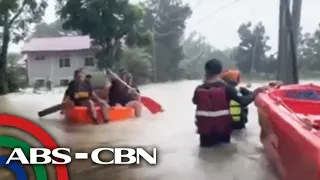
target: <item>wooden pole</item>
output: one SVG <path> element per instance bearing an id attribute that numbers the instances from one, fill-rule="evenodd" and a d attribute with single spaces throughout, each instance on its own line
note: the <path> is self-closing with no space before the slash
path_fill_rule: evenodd
<path id="1" fill-rule="evenodd" d="M 156 58 L 157 58 L 156 55 L 156 37 L 155 39 L 156 34 L 154 32 L 153 39 L 153 48 L 152 46 L 153 50 L 152 56 L 153 60 L 153 81 L 156 82 L 157 82 L 157 69 L 156 65 L 157 67 Z"/>
<path id="2" fill-rule="evenodd" d="M 256 55 L 257 45 L 256 47 L 258 40 L 258 36 L 256 36 L 254 41 L 253 48 L 251 63 L 251 70 L 252 76 L 256 71 L 256 67 L 255 67 L 257 59 Z M 260 56 L 259 59 L 260 61 Z"/>
<path id="3" fill-rule="evenodd" d="M 292 14 L 290 8 L 290 0 L 280 0 L 280 7 L 279 30 L 279 36 L 278 59 L 278 70 L 277 79 L 281 81 L 285 84 L 296 84 L 299 82 L 298 73 L 297 61 L 298 57 L 298 41 L 300 29 L 300 24 L 301 12 L 302 0 L 293 0 L 292 7 Z"/>
<path id="4" fill-rule="evenodd" d="M 278 66 L 277 71 L 278 69 L 277 76 L 277 80 L 284 81 L 285 75 L 285 71 L 287 70 L 284 70 L 286 57 L 287 55 L 287 45 L 288 39 L 287 41 L 286 26 L 286 0 L 280 0 L 279 9 L 279 34 L 278 53 Z"/>
<path id="5" fill-rule="evenodd" d="M 298 60 L 299 53 L 298 51 L 300 43 L 299 41 L 300 29 L 301 12 L 302 6 L 302 0 L 293 0 L 292 9 L 292 31 L 293 35 L 292 35 L 294 46 L 291 47 L 294 48 L 295 53 L 292 53 L 293 57 L 294 55 L 293 62 L 293 70 L 292 68 L 293 79 L 292 83 L 298 84 L 299 83 L 299 79 Z"/>

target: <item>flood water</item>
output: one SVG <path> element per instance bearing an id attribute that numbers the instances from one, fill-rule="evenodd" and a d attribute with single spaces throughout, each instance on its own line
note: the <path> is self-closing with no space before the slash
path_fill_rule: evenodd
<path id="1" fill-rule="evenodd" d="M 275 173 L 265 158 L 262 147 L 259 141 L 259 134 L 260 130 L 257 119 L 257 113 L 253 104 L 250 105 L 249 120 L 246 130 L 233 133 L 232 144 L 210 149 L 200 149 L 198 146 L 199 143 L 194 122 L 194 106 L 191 102 L 191 98 L 194 88 L 201 82 L 197 81 L 184 81 L 169 83 L 148 85 L 140 88 L 143 95 L 151 97 L 163 105 L 165 112 L 157 115 L 152 115 L 145 109 L 142 118 L 123 122 L 98 125 L 77 125 L 67 124 L 58 113 L 46 117 L 41 119 L 37 118 L 37 112 L 43 109 L 61 102 L 64 89 L 55 89 L 54 92 L 44 92 L 40 94 L 34 94 L 30 92 L 11 94 L 1 98 L 0 111 L 28 118 L 36 122 L 47 130 L 57 141 L 62 146 L 70 147 L 75 150 L 79 150 L 88 149 L 96 147 L 109 147 L 118 146 L 126 147 L 130 146 L 135 147 L 157 147 L 159 156 L 158 165 L 154 166 L 138 166 L 122 168 L 122 167 L 113 168 L 101 167 L 91 171 L 86 171 L 92 167 L 82 168 L 86 173 L 77 172 L 73 179 L 107 179 L 111 178 L 119 180 L 176 180 L 180 179 L 189 180 L 220 180 L 277 180 Z M 253 84 L 253 87 L 257 87 L 263 84 Z"/>

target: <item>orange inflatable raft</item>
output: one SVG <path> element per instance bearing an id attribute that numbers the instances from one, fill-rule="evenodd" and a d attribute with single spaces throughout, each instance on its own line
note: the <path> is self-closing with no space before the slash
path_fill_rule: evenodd
<path id="1" fill-rule="evenodd" d="M 255 100 L 255 103 L 258 109 L 259 121 L 261 128 L 260 139 L 265 149 L 266 154 L 278 171 L 282 180 L 320 180 L 320 131 L 319 127 L 320 115 L 320 86 L 309 84 L 307 85 L 291 85 L 270 89 L 264 93 L 260 93 Z"/>
<path id="2" fill-rule="evenodd" d="M 71 109 L 66 111 L 65 114 L 66 119 L 71 122 L 76 123 L 93 123 L 92 119 L 90 116 L 86 107 L 74 107 Z M 110 108 L 108 112 L 109 121 L 121 121 L 136 117 L 135 116 L 133 108 L 127 107 L 112 107 L 114 108 Z M 102 112 L 100 107 L 96 107 L 98 117 L 98 121 L 101 122 L 102 122 L 103 118 L 102 117 Z"/>

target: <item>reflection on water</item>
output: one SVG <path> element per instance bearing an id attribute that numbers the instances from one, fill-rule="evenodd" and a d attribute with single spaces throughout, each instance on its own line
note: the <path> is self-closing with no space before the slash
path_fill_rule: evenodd
<path id="1" fill-rule="evenodd" d="M 94 147 L 109 146 L 131 146 L 158 147 L 159 155 L 159 163 L 156 167 L 144 166 L 140 166 L 133 168 L 120 167 L 114 168 L 110 168 L 100 167 L 93 171 L 77 174 L 75 179 L 105 179 L 107 173 L 110 178 L 121 179 L 156 179 L 175 180 L 179 179 L 202 180 L 210 179 L 241 180 L 271 180 L 276 179 L 263 155 L 263 151 L 259 142 L 259 127 L 257 121 L 257 114 L 254 105 L 250 105 L 249 122 L 246 130 L 241 132 L 235 132 L 231 144 L 211 149 L 198 149 L 198 138 L 195 133 L 194 118 L 194 107 L 191 102 L 191 98 L 194 88 L 198 85 L 199 81 L 183 81 L 171 83 L 150 85 L 141 88 L 142 94 L 153 98 L 162 104 L 165 109 L 164 113 L 156 115 L 151 115 L 146 109 L 142 118 L 130 120 L 125 122 L 96 125 L 79 125 L 69 124 L 64 121 L 62 116 L 58 113 L 46 117 L 41 119 L 37 118 L 37 112 L 45 108 L 61 102 L 63 89 L 57 89 L 53 92 L 40 94 L 33 94 L 29 92 L 17 94 L 11 94 L 1 98 L 0 111 L 25 117 L 37 122 L 43 127 L 51 133 L 61 146 L 67 146 L 73 149 L 90 149 Z M 260 84 L 254 84 L 254 88 Z"/>

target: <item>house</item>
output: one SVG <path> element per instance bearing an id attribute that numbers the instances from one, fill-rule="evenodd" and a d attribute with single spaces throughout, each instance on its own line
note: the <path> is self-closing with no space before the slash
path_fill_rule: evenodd
<path id="1" fill-rule="evenodd" d="M 96 62 L 94 56 L 95 52 L 91 47 L 91 41 L 89 36 L 68 36 L 64 37 L 37 38 L 32 39 L 28 42 L 26 42 L 21 52 L 27 56 L 27 60 L 26 62 L 29 85 L 33 86 L 36 82 L 43 85 L 48 79 L 55 85 L 66 86 L 73 77 L 73 72 L 77 69 L 84 68 L 86 72 L 92 72 L 97 70 Z"/>

